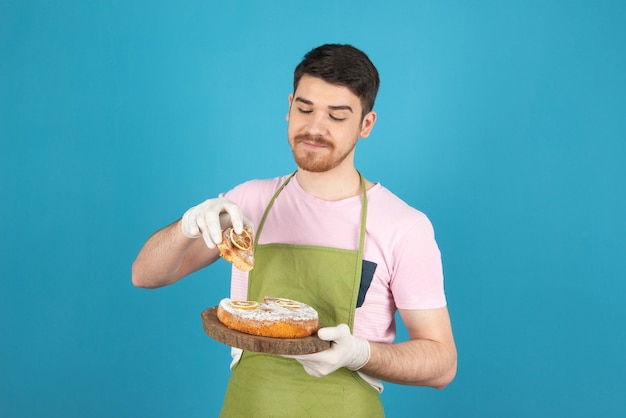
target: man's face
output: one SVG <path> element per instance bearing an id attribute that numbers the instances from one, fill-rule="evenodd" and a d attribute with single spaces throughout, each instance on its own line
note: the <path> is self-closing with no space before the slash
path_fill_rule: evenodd
<path id="1" fill-rule="evenodd" d="M 330 84 L 317 77 L 304 75 L 300 80 L 296 91 L 289 96 L 290 105 L 287 117 L 288 125 L 288 139 L 297 165 L 304 170 L 314 172 L 326 172 L 342 164 L 353 164 L 354 158 L 354 150 L 359 137 L 367 137 L 374 124 L 376 117 L 375 112 L 370 112 L 362 119 L 362 109 L 360 99 L 346 87 Z"/>

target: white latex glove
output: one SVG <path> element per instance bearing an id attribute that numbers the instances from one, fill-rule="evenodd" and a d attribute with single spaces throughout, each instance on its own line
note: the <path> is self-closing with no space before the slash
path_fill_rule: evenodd
<path id="1" fill-rule="evenodd" d="M 330 348 L 324 351 L 316 353 L 304 355 L 285 355 L 284 357 L 296 359 L 304 368 L 307 373 L 316 377 L 323 377 L 337 370 L 342 367 L 355 371 L 360 369 L 368 363 L 370 356 L 370 344 L 366 339 L 351 335 L 349 327 L 345 324 L 341 324 L 335 327 L 331 327 L 321 328 L 317 334 L 320 339 L 332 342 Z"/>
<path id="2" fill-rule="evenodd" d="M 198 205 L 191 208 L 185 212 L 182 218 L 181 226 L 183 234 L 189 238 L 198 238 L 202 236 L 208 248 L 212 249 L 215 248 L 217 243 L 221 243 L 222 239 L 222 230 L 232 226 L 234 230 L 238 234 L 242 232 L 244 223 L 251 225 L 250 221 L 244 217 L 238 205 L 226 198 L 213 198 L 205 201 Z"/>

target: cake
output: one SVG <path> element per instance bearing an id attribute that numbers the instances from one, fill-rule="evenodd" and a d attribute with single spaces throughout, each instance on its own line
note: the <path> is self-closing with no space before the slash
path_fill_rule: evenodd
<path id="1" fill-rule="evenodd" d="M 217 245 L 221 257 L 232 264 L 238 269 L 244 272 L 248 272 L 253 268 L 254 264 L 253 237 L 253 230 L 249 225 L 245 225 L 241 234 L 236 234 L 231 226 L 222 232 L 222 242 Z"/>
<path id="2" fill-rule="evenodd" d="M 245 333 L 259 336 L 283 338 L 295 338 L 311 336 L 318 329 L 318 315 L 316 310 L 308 305 L 294 300 L 282 298 L 265 297 L 263 302 L 235 300 L 228 298 L 222 299 L 217 308 L 217 317 L 219 321 L 229 328 Z"/>

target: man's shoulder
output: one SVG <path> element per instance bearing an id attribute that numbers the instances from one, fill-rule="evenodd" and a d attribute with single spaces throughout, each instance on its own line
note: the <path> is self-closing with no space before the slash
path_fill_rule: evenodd
<path id="1" fill-rule="evenodd" d="M 422 211 L 416 208 L 384 186 L 377 182 L 376 184 L 368 193 L 368 206 L 371 206 L 375 210 L 380 210 L 385 212 L 388 214 L 393 214 L 404 217 L 405 216 L 418 219 L 426 216 Z"/>
<path id="2" fill-rule="evenodd" d="M 260 179 L 251 179 L 240 183 L 224 194 L 225 197 L 233 201 L 243 207 L 250 208 L 257 208 L 258 204 L 266 205 L 279 188 L 286 178 L 288 176 L 279 176 L 279 177 Z"/>
<path id="3" fill-rule="evenodd" d="M 244 192 L 248 193 L 252 192 L 257 193 L 262 193 L 267 191 L 271 191 L 275 192 L 280 186 L 288 176 L 286 175 L 270 178 L 262 178 L 251 179 L 243 182 L 235 186 L 229 193 L 237 193 Z"/>
<path id="4" fill-rule="evenodd" d="M 371 189 L 372 194 L 368 193 L 368 226 L 371 226 L 372 233 L 392 236 L 403 235 L 407 233 L 431 235 L 433 227 L 429 218 L 425 213 L 411 205 L 388 189 L 377 183 L 376 187 Z"/>

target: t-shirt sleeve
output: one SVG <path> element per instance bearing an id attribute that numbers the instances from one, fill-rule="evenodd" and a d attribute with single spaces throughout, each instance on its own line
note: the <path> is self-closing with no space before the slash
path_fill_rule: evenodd
<path id="1" fill-rule="evenodd" d="M 395 302 L 398 309 L 416 310 L 421 309 L 434 309 L 446 306 L 446 299 L 444 289 L 442 264 L 440 251 L 435 239 L 434 230 L 430 221 L 425 215 L 421 215 L 411 227 L 406 229 L 404 234 L 395 245 L 394 254 L 394 268 L 390 285 Z"/>

